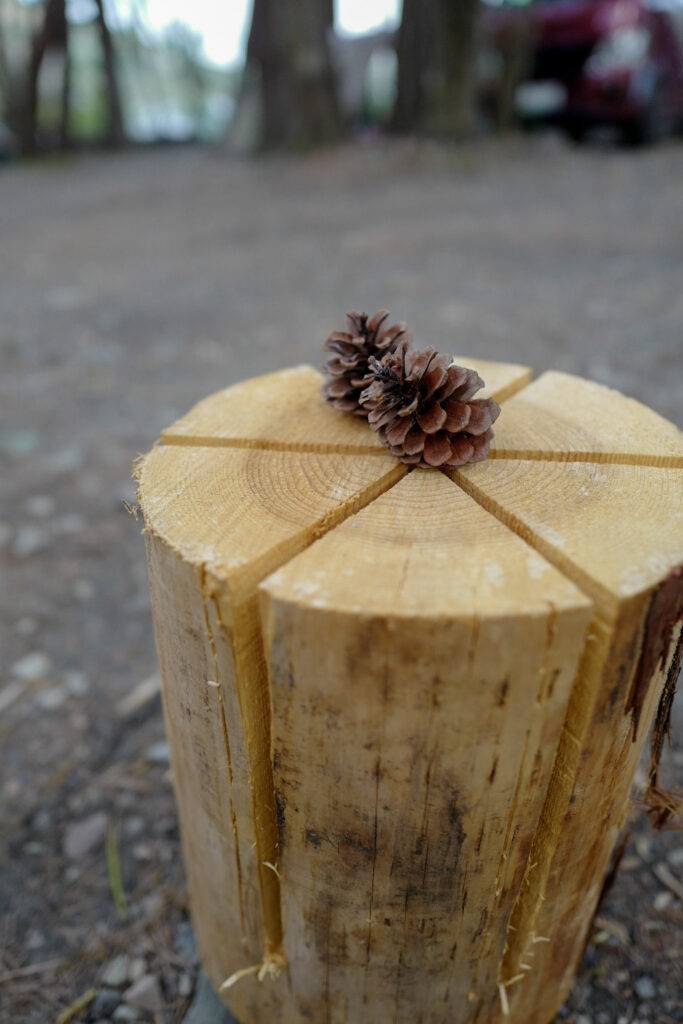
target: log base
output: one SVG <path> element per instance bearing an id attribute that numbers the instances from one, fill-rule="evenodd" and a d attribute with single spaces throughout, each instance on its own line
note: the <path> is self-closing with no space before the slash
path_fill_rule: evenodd
<path id="1" fill-rule="evenodd" d="M 527 368 L 466 360 L 480 372 L 503 407 L 489 461 L 454 472 L 410 470 L 387 454 L 365 423 L 332 410 L 319 398 L 320 375 L 305 367 L 246 382 L 210 397 L 168 430 L 138 468 L 164 704 L 194 924 L 205 969 L 242 1024 L 479 1024 L 549 1022 L 564 999 L 581 955 L 613 847 L 628 813 L 631 781 L 681 633 L 680 602 L 670 596 L 682 558 L 683 441 L 676 428 L 629 398 L 566 374 L 547 373 L 531 384 Z"/>

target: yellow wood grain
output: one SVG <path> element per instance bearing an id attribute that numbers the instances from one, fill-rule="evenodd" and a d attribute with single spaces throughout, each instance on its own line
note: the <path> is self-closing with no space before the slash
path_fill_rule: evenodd
<path id="1" fill-rule="evenodd" d="M 553 371 L 544 374 L 506 403 L 504 413 L 496 423 L 492 454 L 493 458 L 502 456 L 541 459 L 555 459 L 620 462 L 683 467 L 683 434 L 673 425 L 640 403 L 606 386 L 565 373 Z"/>
<path id="2" fill-rule="evenodd" d="M 252 379 L 229 387 L 201 401 L 185 416 L 162 433 L 164 444 L 225 445 L 295 450 L 338 451 L 349 453 L 383 453 L 385 448 L 363 419 L 342 413 L 321 400 L 319 393 L 323 380 L 322 375 L 309 366 L 299 366 Z M 503 400 L 524 386 L 531 377 L 531 369 L 513 364 L 499 364 L 468 358 L 466 365 L 477 370 L 487 385 L 477 397 L 491 396 Z"/>

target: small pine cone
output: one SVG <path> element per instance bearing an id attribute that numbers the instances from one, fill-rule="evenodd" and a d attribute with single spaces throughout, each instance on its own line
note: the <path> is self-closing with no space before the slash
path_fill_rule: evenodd
<path id="1" fill-rule="evenodd" d="M 493 434 L 491 428 L 501 409 L 493 399 L 471 399 L 484 383 L 475 371 L 452 364 L 451 356 L 438 354 L 433 347 L 420 351 L 401 344 L 395 351 L 387 354 L 380 360 L 372 360 L 361 400 L 368 413 L 368 422 L 392 454 L 403 462 L 426 468 L 444 466 L 454 467 L 487 459 Z"/>
<path id="2" fill-rule="evenodd" d="M 326 400 L 340 410 L 362 417 L 367 418 L 368 412 L 360 403 L 360 393 L 364 386 L 364 379 L 368 374 L 370 357 L 380 358 L 395 349 L 399 342 L 408 342 L 412 340 L 403 323 L 387 326 L 389 311 L 382 310 L 369 319 L 367 315 L 353 312 L 347 314 L 348 332 L 332 332 L 325 343 L 325 349 L 335 354 L 322 367 L 328 378 L 321 391 Z"/>

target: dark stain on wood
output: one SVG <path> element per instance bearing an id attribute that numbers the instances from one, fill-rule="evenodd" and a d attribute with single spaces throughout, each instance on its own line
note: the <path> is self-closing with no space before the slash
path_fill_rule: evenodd
<path id="1" fill-rule="evenodd" d="M 632 714 L 632 740 L 635 741 L 643 706 L 649 689 L 650 683 L 657 670 L 665 668 L 666 660 L 674 630 L 683 615 L 683 564 L 674 569 L 654 593 L 650 601 L 646 619 L 642 646 L 630 693 L 626 703 L 625 714 Z"/>
<path id="2" fill-rule="evenodd" d="M 472 943 L 474 943 L 483 933 L 488 920 L 488 908 L 483 908 L 481 912 L 479 922 L 475 931 L 472 937 Z"/>
<path id="3" fill-rule="evenodd" d="M 497 703 L 499 707 L 503 707 L 505 705 L 509 688 L 509 678 L 506 678 L 502 683 L 499 690 L 498 694 Z"/>
<path id="4" fill-rule="evenodd" d="M 276 815 L 277 819 L 278 835 L 280 848 L 282 849 L 284 843 L 285 833 L 285 811 L 287 802 L 286 798 L 281 791 L 276 789 L 275 794 Z"/>
<path id="5" fill-rule="evenodd" d="M 305 831 L 305 839 L 306 843 L 318 848 L 322 845 L 322 839 L 316 830 L 308 827 Z"/>
<path id="6" fill-rule="evenodd" d="M 347 853 L 353 854 L 357 853 L 362 855 L 364 859 L 374 857 L 374 848 L 370 837 L 365 837 L 347 830 L 342 830 L 338 836 L 338 850 L 341 856 Z"/>
<path id="7" fill-rule="evenodd" d="M 666 828 L 671 818 L 679 816 L 683 809 L 683 797 L 661 786 L 659 779 L 659 767 L 665 736 L 672 743 L 671 728 L 671 715 L 683 653 L 683 631 L 672 659 L 660 700 L 651 737 L 648 789 L 644 798 L 644 802 L 653 827 L 658 830 Z"/>
<path id="8" fill-rule="evenodd" d="M 492 784 L 495 778 L 498 764 L 498 757 L 495 757 L 492 766 L 491 770 L 489 774 L 488 779 L 489 784 Z"/>
<path id="9" fill-rule="evenodd" d="M 560 674 L 560 668 L 555 668 L 552 673 L 549 680 L 547 688 L 546 698 L 549 699 L 552 697 L 554 690 L 555 685 Z"/>
<path id="10" fill-rule="evenodd" d="M 458 806 L 458 795 L 456 791 L 451 800 L 449 810 L 449 818 L 451 826 L 456 835 L 458 848 L 460 848 L 466 836 L 462 823 L 464 815 L 463 809 Z"/>

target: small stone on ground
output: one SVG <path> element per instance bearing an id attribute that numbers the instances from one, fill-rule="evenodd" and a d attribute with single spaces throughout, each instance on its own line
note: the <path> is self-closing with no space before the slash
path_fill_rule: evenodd
<path id="1" fill-rule="evenodd" d="M 124 954 L 113 957 L 105 967 L 100 979 L 102 984 L 114 988 L 122 987 L 128 980 L 128 975 L 130 963 L 129 957 Z"/>
<path id="2" fill-rule="evenodd" d="M 69 824 L 66 829 L 64 837 L 64 852 L 67 858 L 74 860 L 80 859 L 86 856 L 96 848 L 104 838 L 107 827 L 107 816 L 102 812 L 97 812 L 82 820 Z"/>
<path id="3" fill-rule="evenodd" d="M 129 988 L 124 992 L 123 997 L 127 1004 L 154 1013 L 162 1012 L 163 1006 L 163 999 L 158 980 L 154 975 L 148 974 L 141 977 Z"/>
<path id="4" fill-rule="evenodd" d="M 656 994 L 655 986 L 652 979 L 648 976 L 641 976 L 634 983 L 634 989 L 639 998 L 645 1000 L 652 999 Z"/>
<path id="5" fill-rule="evenodd" d="M 205 973 L 201 972 L 198 982 L 195 996 L 182 1024 L 239 1024 L 222 1002 Z"/>
<path id="6" fill-rule="evenodd" d="M 50 671 L 51 663 L 49 657 L 43 652 L 35 651 L 37 652 L 31 652 L 20 658 L 11 665 L 11 674 L 15 677 L 25 682 L 36 682 L 46 677 Z"/>

